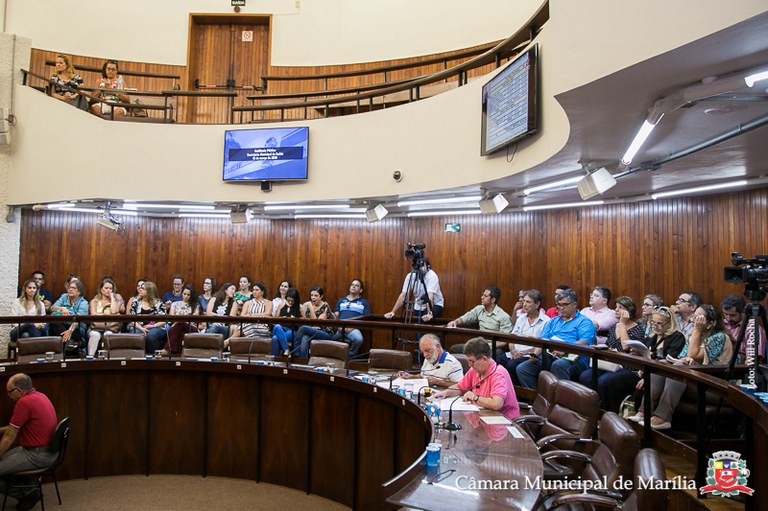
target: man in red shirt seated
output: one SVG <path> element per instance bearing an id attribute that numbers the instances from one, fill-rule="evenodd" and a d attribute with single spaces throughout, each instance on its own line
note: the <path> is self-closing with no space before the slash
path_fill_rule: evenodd
<path id="1" fill-rule="evenodd" d="M 0 491 L 20 500 L 17 509 L 24 511 L 31 509 L 42 498 L 37 488 L 26 492 L 12 488 L 12 476 L 17 473 L 49 466 L 54 460 L 57 454 L 50 451 L 49 445 L 57 424 L 56 411 L 47 396 L 35 390 L 28 375 L 21 373 L 10 377 L 6 386 L 8 396 L 15 404 L 10 424 L 1 428 L 2 436 L 0 440 Z M 18 438 L 18 447 L 11 448 Z"/>

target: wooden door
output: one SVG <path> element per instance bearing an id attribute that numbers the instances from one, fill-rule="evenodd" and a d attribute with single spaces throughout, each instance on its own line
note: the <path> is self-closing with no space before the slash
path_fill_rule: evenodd
<path id="1" fill-rule="evenodd" d="M 261 86 L 261 76 L 267 74 L 269 66 L 269 50 L 271 17 L 263 15 L 243 16 L 215 15 L 191 15 L 190 30 L 188 91 L 232 91 L 238 94 L 233 103 L 239 106 L 250 102 L 244 98 L 257 92 L 252 88 Z M 224 98 L 189 98 L 186 105 L 186 113 L 180 109 L 179 113 L 184 117 L 182 122 L 209 123 L 222 123 L 229 122 L 229 100 Z"/>

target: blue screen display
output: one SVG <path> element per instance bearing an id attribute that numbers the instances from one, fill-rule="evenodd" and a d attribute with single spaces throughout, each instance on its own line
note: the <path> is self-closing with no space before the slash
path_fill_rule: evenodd
<path id="1" fill-rule="evenodd" d="M 290 128 L 268 128 L 241 130 L 225 130 L 223 177 L 223 181 L 269 181 L 306 180 L 308 173 L 308 127 L 294 127 Z"/>

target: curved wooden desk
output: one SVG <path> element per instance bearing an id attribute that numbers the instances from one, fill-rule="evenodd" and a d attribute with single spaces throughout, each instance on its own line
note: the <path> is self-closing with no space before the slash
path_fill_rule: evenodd
<path id="1" fill-rule="evenodd" d="M 421 456 L 432 435 L 432 423 L 417 405 L 383 389 L 348 378 L 299 369 L 218 362 L 151 360 L 75 361 L 62 363 L 0 364 L 0 378 L 24 371 L 32 376 L 35 386 L 50 397 L 60 417 L 71 416 L 72 433 L 66 459 L 58 475 L 63 479 L 113 475 L 166 473 L 210 475 L 249 479 L 281 485 L 319 495 L 360 510 L 388 509 L 382 484 L 408 467 Z M 5 398 L 0 409 L 5 420 L 11 416 L 12 403 Z"/>

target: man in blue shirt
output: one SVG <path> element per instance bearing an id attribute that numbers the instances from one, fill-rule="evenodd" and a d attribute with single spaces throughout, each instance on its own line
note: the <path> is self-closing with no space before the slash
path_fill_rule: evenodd
<path id="1" fill-rule="evenodd" d="M 556 294 L 556 304 L 559 315 L 551 319 L 544 327 L 541 333 L 541 338 L 572 344 L 594 345 L 595 341 L 596 330 L 593 322 L 579 312 L 578 307 L 576 293 L 569 289 Z M 581 372 L 588 368 L 588 358 L 581 356 L 574 358 L 560 351 L 553 351 L 552 356 L 556 359 L 552 364 L 550 370 L 558 379 L 566 379 L 575 380 Z M 536 389 L 538 381 L 538 375 L 542 368 L 540 359 L 532 354 L 530 360 L 517 366 L 517 376 L 523 386 Z"/>
<path id="2" fill-rule="evenodd" d="M 363 282 L 359 279 L 355 279 L 350 283 L 349 293 L 346 297 L 339 299 L 336 304 L 335 311 L 336 318 L 340 320 L 352 319 L 359 316 L 371 313 L 371 309 L 367 300 L 361 297 L 363 290 Z M 341 330 L 337 331 L 332 340 L 340 340 L 350 344 L 349 357 L 353 356 L 358 353 L 363 343 L 363 336 L 359 329 L 345 329 L 343 335 Z"/>

